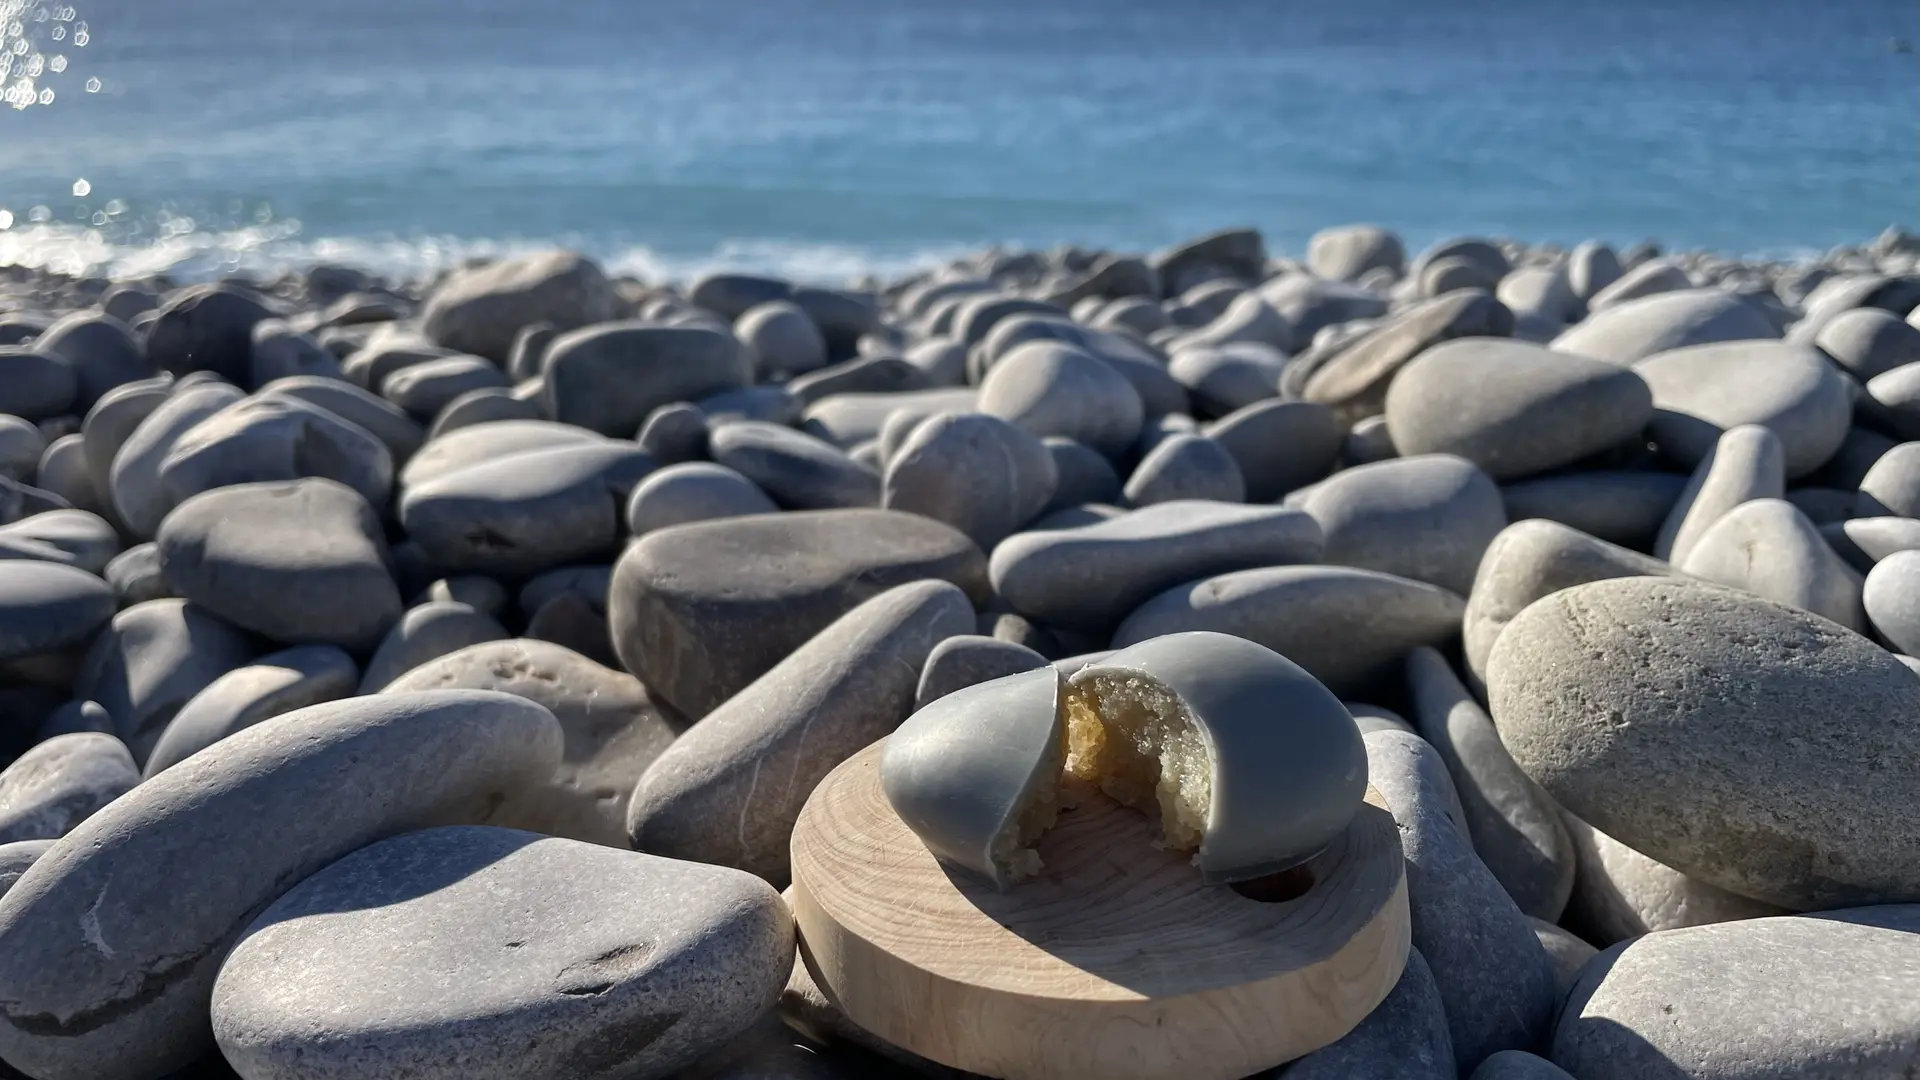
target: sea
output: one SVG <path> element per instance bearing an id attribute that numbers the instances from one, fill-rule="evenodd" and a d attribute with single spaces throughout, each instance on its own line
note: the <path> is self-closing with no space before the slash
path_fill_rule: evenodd
<path id="1" fill-rule="evenodd" d="M 904 272 L 982 247 L 1076 244 L 1145 251 L 1223 226 L 1258 226 L 1274 251 L 1298 253 L 1321 226 L 1366 221 L 1397 229 L 1412 248 L 1461 233 L 1569 243 L 1590 238 L 1765 257 L 1803 256 L 1920 221 L 1920 4 L 1898 0 L 327 0 L 0 0 L 0 261 L 74 273 L 192 278 L 342 261 L 407 278 L 472 257 L 564 244 L 588 251 L 618 271 L 674 280 L 717 268 L 756 269 L 820 282 Z"/>

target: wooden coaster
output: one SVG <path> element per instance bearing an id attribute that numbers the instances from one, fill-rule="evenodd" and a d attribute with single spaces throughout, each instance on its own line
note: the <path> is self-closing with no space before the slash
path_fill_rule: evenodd
<path id="1" fill-rule="evenodd" d="M 1297 899 L 1263 903 L 1228 887 L 1206 886 L 1184 855 L 1154 849 L 1158 823 L 1098 795 L 1065 814 L 1039 844 L 1043 874 L 1002 894 L 986 881 L 942 867 L 891 809 L 879 782 L 880 742 L 842 764 L 811 794 L 792 833 L 792 901 L 804 959 L 815 981 L 854 1023 L 896 1045 L 946 1065 L 1006 1080 L 1233 1080 L 1291 1060 L 1343 1037 L 1384 998 L 1400 977 L 1411 941 L 1399 832 L 1374 790 L 1345 834 L 1306 867 L 1244 890 L 1269 894 L 1292 883 Z"/>

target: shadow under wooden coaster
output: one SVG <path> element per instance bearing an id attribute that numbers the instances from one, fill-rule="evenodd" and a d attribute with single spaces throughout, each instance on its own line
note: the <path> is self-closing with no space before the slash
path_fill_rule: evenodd
<path id="1" fill-rule="evenodd" d="M 879 779 L 881 742 L 843 763 L 814 790 L 792 836 L 792 902 L 805 962 L 820 988 L 857 1024 L 887 1041 L 937 1062 L 1004 1080 L 1164 1080 L 1233 1080 L 1293 1059 L 1341 1038 L 1385 998 L 1402 973 L 1411 936 L 1397 828 L 1373 789 L 1347 832 L 1304 867 L 1240 889 L 1206 885 L 1184 855 L 1155 849 L 1159 824 L 1098 795 L 1068 813 L 1039 842 L 1043 873 L 1007 892 L 939 863 L 887 804 Z"/>

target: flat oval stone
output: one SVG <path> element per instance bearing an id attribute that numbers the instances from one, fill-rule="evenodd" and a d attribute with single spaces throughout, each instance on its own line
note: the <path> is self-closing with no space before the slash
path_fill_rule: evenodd
<path id="1" fill-rule="evenodd" d="M 1112 458 L 1124 452 L 1138 434 L 1145 417 L 1144 405 L 1133 384 L 1106 362 L 1078 348 L 1060 342 L 1038 341 L 1019 346 L 994 366 L 980 386 L 978 410 L 1014 423 L 1038 436 L 1063 436 L 1077 440 Z"/>
<path id="2" fill-rule="evenodd" d="M 162 376 L 115 387 L 104 395 L 86 415 L 82 425 L 83 446 L 89 475 L 95 488 L 96 496 L 106 509 L 106 515 L 118 522 L 118 510 L 113 504 L 111 488 L 111 466 L 120 449 L 141 423 L 170 397 L 172 376 Z"/>
<path id="3" fill-rule="evenodd" d="M 1208 345 L 1184 338 L 1176 344 L 1166 370 L 1186 391 L 1197 412 L 1209 417 L 1220 417 L 1244 407 L 1276 397 L 1281 373 L 1286 364 L 1286 355 L 1270 345 L 1245 342 L 1227 345 Z M 1245 296 L 1260 304 L 1258 296 L 1250 293 Z M 1261 308 L 1271 313 L 1262 302 Z"/>
<path id="4" fill-rule="evenodd" d="M 46 349 L 0 346 L 0 412 L 33 421 L 64 414 L 74 405 L 78 382 L 75 370 L 63 357 Z"/>
<path id="5" fill-rule="evenodd" d="M 115 613 L 117 605 L 112 589 L 92 574 L 78 568 L 33 560 L 0 559 L 0 659 L 11 659 L 84 645 Z"/>
<path id="6" fill-rule="evenodd" d="M 1558 353 L 1532 344 L 1501 339 L 1471 338 L 1449 341 L 1429 348 L 1403 367 L 1388 389 L 1384 408 L 1399 454 L 1449 453 L 1468 459 L 1497 480 L 1511 480 L 1544 472 L 1610 448 L 1635 437 L 1653 416 L 1653 394 L 1635 372 L 1604 361 Z"/>
<path id="7" fill-rule="evenodd" d="M 614 647 L 626 669 L 637 674 L 660 697 L 693 720 L 705 716 L 856 605 L 897 585 L 935 577 L 958 584 L 977 604 L 988 599 L 986 561 L 976 545 L 951 527 L 913 514 L 884 510 L 838 510 L 749 516 L 692 524 L 649 534 L 628 547 L 616 565 L 606 605 Z"/>
<path id="8" fill-rule="evenodd" d="M 145 763 L 142 775 L 150 777 L 242 729 L 291 711 L 353 695 L 359 679 L 359 669 L 344 651 L 332 645 L 304 645 L 263 656 L 253 663 L 227 672 L 189 700 L 168 724 Z"/>
<path id="9" fill-rule="evenodd" d="M 1572 815 L 1562 812 L 1562 819 L 1577 859 L 1576 886 L 1561 920 L 1584 936 L 1607 946 L 1651 932 L 1785 914 L 1788 910 L 1732 893 L 1687 876 L 1615 840 Z"/>
<path id="10" fill-rule="evenodd" d="M 800 306 L 785 300 L 775 300 L 756 305 L 741 313 L 734 323 L 733 333 L 753 355 L 757 372 L 764 376 L 779 373 L 800 374 L 826 366 L 828 359 L 827 344 L 819 328 Z"/>
<path id="11" fill-rule="evenodd" d="M 1864 591 L 1865 611 L 1874 631 L 1904 654 L 1912 655 L 1920 651 L 1920 551 L 1908 550 L 1893 553 L 1875 565 L 1865 578 Z"/>
<path id="12" fill-rule="evenodd" d="M 1551 346 L 1555 351 L 1592 357 L 1626 366 L 1657 353 L 1708 343 L 1744 340 L 1777 340 L 1781 335 L 1760 309 L 1718 289 L 1680 289 L 1632 300 L 1598 310 L 1553 340 Z"/>
<path id="13" fill-rule="evenodd" d="M 136 786 L 141 780 L 125 745 L 113 735 L 91 732 L 57 735 L 33 747 L 0 772 L 0 844 L 34 840 L 56 840 L 66 835 L 89 817 Z"/>
<path id="14" fill-rule="evenodd" d="M 1790 503 L 1775 498 L 1748 501 L 1733 508 L 1703 533 L 1678 567 L 1687 574 L 1737 588 L 1828 618 L 1858 632 L 1866 631 L 1861 575 L 1833 550 L 1810 519 Z"/>
<path id="15" fill-rule="evenodd" d="M 922 666 L 936 642 L 972 631 L 976 614 L 966 595 L 946 581 L 918 581 L 883 592 L 849 611 L 693 726 L 654 761 L 635 788 L 627 828 L 635 850 L 737 867 L 783 885 L 789 874 L 789 843 L 793 825 L 808 794 L 839 763 L 899 726 L 912 710 Z M 760 783 L 762 770 L 791 782 Z"/>
<path id="16" fill-rule="evenodd" d="M 81 310 L 67 315 L 49 325 L 35 340 L 33 350 L 59 356 L 72 367 L 76 381 L 73 409 L 82 414 L 90 409 L 107 393 L 118 386 L 152 377 L 156 370 L 127 324 L 119 318 Z"/>
<path id="17" fill-rule="evenodd" d="M 221 968 L 212 1003 L 214 1033 L 223 1055 L 249 1077 L 352 1078 L 396 1069 L 417 1080 L 509 1080 L 553 1076 L 590 1080 L 667 1075 L 743 1031 L 774 1002 L 786 982 L 794 938 L 790 915 L 772 888 L 746 874 L 506 829 L 469 826 L 417 831 L 365 847 L 300 883 L 256 919 Z"/>
<path id="18" fill-rule="evenodd" d="M 461 393 L 445 404 L 435 415 L 427 433 L 429 440 L 461 428 L 501 420 L 535 420 L 541 418 L 538 403 L 517 397 L 508 388 L 480 388 Z"/>
<path id="19" fill-rule="evenodd" d="M 921 514 L 955 527 L 985 551 L 1040 514 L 1051 502 L 1059 480 L 1054 456 L 1038 437 L 998 417 L 975 414 L 945 414 L 922 421 L 888 462 L 883 482 L 882 503 L 886 508 Z"/>
<path id="20" fill-rule="evenodd" d="M 492 363 L 475 356 L 452 356 L 406 367 L 389 375 L 380 383 L 379 391 L 382 396 L 418 419 L 429 420 L 462 394 L 479 389 L 505 389 L 513 385 L 506 374 Z"/>
<path id="21" fill-rule="evenodd" d="M 1638 470 L 1593 470 L 1542 477 L 1503 486 L 1501 492 L 1509 521 L 1516 523 L 1533 517 L 1557 522 L 1607 542 L 1642 551 L 1649 549 L 1687 484 L 1688 478 L 1679 474 Z"/>
<path id="22" fill-rule="evenodd" d="M 160 482 L 160 470 L 175 442 L 190 429 L 245 396 L 236 388 L 223 383 L 204 383 L 178 389 L 143 419 L 114 456 L 107 481 L 113 506 L 134 535 L 140 538 L 153 538 L 162 520 L 174 504 Z"/>
<path id="23" fill-rule="evenodd" d="M 652 459 L 632 443 L 605 441 L 548 447 L 486 460 L 407 487 L 398 502 L 398 516 L 408 535 L 441 570 L 517 576 L 609 555 L 618 543 L 624 521 L 624 506 L 634 486 L 655 467 Z"/>
<path id="24" fill-rule="evenodd" d="M 896 356 L 861 356 L 806 374 L 787 383 L 786 388 L 800 403 L 807 404 L 838 393 L 894 393 L 928 389 L 932 385 L 922 370 Z"/>
<path id="25" fill-rule="evenodd" d="M 1267 567 L 1228 573 L 1181 585 L 1151 598 L 1130 614 L 1114 633 L 1111 645 L 1117 649 L 1166 634 L 1207 629 L 1253 640 L 1287 657 L 1338 693 L 1351 694 L 1373 689 L 1380 678 L 1397 672 L 1403 657 L 1416 646 L 1441 644 L 1457 634 L 1465 603 L 1459 596 L 1427 584 L 1372 571 L 1320 565 Z"/>
<path id="26" fill-rule="evenodd" d="M 1391 1077 L 1395 1080 L 1457 1080 L 1459 1073 L 1445 1006 L 1431 970 L 1418 948 L 1410 948 L 1401 977 L 1387 997 L 1352 1030 L 1334 1042 L 1264 1076 L 1296 1080 L 1348 1080 L 1360 1077 Z"/>
<path id="27" fill-rule="evenodd" d="M 1130 504 L 1139 507 L 1174 501 L 1197 500 L 1236 503 L 1245 500 L 1246 488 L 1235 458 L 1220 442 L 1206 436 L 1189 433 L 1178 433 L 1161 440 L 1147 453 L 1128 478 L 1123 493 Z"/>
<path id="28" fill-rule="evenodd" d="M 1105 632 L 1150 598 L 1182 582 L 1235 570 L 1320 559 L 1323 541 L 1317 525 L 1306 514 L 1277 507 L 1250 507 L 1198 501 L 1176 501 L 1138 510 L 1083 527 L 1018 533 L 997 546 L 988 565 L 995 593 L 1015 611 L 1044 624 Z"/>
<path id="29" fill-rule="evenodd" d="M 800 426 L 807 433 L 845 449 L 879 437 L 887 421 L 897 410 L 914 410 L 929 416 L 944 412 L 964 413 L 978 411 L 979 392 L 971 386 L 900 393 L 835 394 L 806 406 Z M 787 419 L 753 416 L 749 419 L 772 419 L 785 423 Z"/>
<path id="30" fill-rule="evenodd" d="M 169 721 L 186 702 L 225 672 L 249 663 L 258 652 L 254 637 L 207 611 L 182 599 L 158 599 L 134 604 L 115 615 L 91 645 L 74 688 L 74 697 L 99 703 L 113 719 L 114 730 L 132 751 L 136 762 L 143 762 Z"/>
<path id="31" fill-rule="evenodd" d="M 1431 346 L 1454 338 L 1480 336 L 1510 337 L 1513 327 L 1513 314 L 1489 294 L 1478 289 L 1461 289 L 1426 301 L 1394 315 L 1350 341 L 1324 353 L 1317 350 L 1294 361 L 1281 388 L 1298 387 L 1292 396 L 1330 406 L 1348 423 L 1382 412 L 1388 388 L 1406 364 Z"/>
<path id="32" fill-rule="evenodd" d="M 399 590 L 390 572 L 384 537 L 375 510 L 359 494 L 330 480 L 310 479 L 217 488 L 185 501 L 164 520 L 157 540 L 166 580 L 177 594 L 238 626 L 287 644 L 334 644 L 357 650 L 371 649 L 403 612 Z"/>
<path id="33" fill-rule="evenodd" d="M 545 358 L 545 408 L 556 420 L 615 437 L 635 432 L 653 409 L 675 401 L 693 401 L 706 396 L 753 385 L 753 358 L 732 335 L 701 327 L 664 327 L 635 322 L 610 322 L 563 334 L 551 344 Z"/>
<path id="34" fill-rule="evenodd" d="M 1651 934 L 1617 946 L 1592 962 L 1563 1010 L 1552 1041 L 1551 1059 L 1583 1080 L 1619 1080 L 1655 1076 L 1788 1076 L 1810 1080 L 1897 1080 L 1910 1071 L 1920 1051 L 1920 997 L 1902 991 L 1920 979 L 1920 905 L 1903 904 L 1703 926 Z"/>
<path id="35" fill-rule="evenodd" d="M 1653 546 L 1653 554 L 1678 564 L 1684 561 L 1707 530 L 1738 505 L 1756 499 L 1778 499 L 1784 497 L 1786 478 L 1783 445 L 1769 429 L 1756 425 L 1740 425 L 1722 434 L 1709 454 L 1696 467 L 1663 524 Z"/>
<path id="36" fill-rule="evenodd" d="M 324 409 L 295 399 L 270 396 L 241 399 L 186 430 L 171 446 L 158 469 L 159 482 L 174 507 L 200 493 L 222 487 L 268 481 L 289 481 L 312 477 L 335 481 L 354 490 L 375 507 L 385 507 L 392 490 L 393 464 L 388 448 L 370 433 Z"/>
<path id="37" fill-rule="evenodd" d="M 721 465 L 704 462 L 689 462 L 666 467 L 647 476 L 634 490 L 626 506 L 626 524 L 634 537 L 675 525 L 754 514 L 775 513 L 780 509 L 758 486 L 734 470 Z"/>
<path id="38" fill-rule="evenodd" d="M 120 541 L 112 526 L 94 513 L 79 509 L 54 509 L 40 512 L 0 527 L 0 559 L 53 562 L 98 575 L 120 554 Z"/>
<path id="39" fill-rule="evenodd" d="M 257 913 L 291 883 L 384 836 L 436 822 L 477 820 L 494 801 L 548 774 L 559 760 L 561 736 L 550 713 L 507 694 L 445 692 L 326 702 L 247 729 L 147 781 L 91 817 L 26 872 L 0 906 L 0 1055 L 49 1080 L 143 1080 L 189 1064 L 212 1048 L 206 1017 L 219 964 Z"/>
<path id="40" fill-rule="evenodd" d="M 1685 270 L 1670 260 L 1655 258 L 1617 274 L 1608 285 L 1596 290 L 1588 297 L 1590 310 L 1599 312 L 1629 301 L 1690 288 L 1694 285 Z"/>
<path id="41" fill-rule="evenodd" d="M 505 420 L 475 425 L 448 433 L 420 449 L 399 472 L 400 485 L 404 488 L 433 481 L 479 463 L 530 451 L 582 445 L 607 445 L 611 440 L 580 428 L 545 420 Z"/>
<path id="42" fill-rule="evenodd" d="M 110 561 L 103 573 L 121 608 L 151 600 L 168 598 L 176 595 L 165 581 L 157 544 L 148 542 L 132 546 Z"/>
<path id="43" fill-rule="evenodd" d="M 426 440 L 423 429 L 401 409 L 362 388 L 345 381 L 314 376 L 292 376 L 273 381 L 262 388 L 258 396 L 281 396 L 303 401 L 332 413 L 372 434 L 386 446 L 396 466 L 408 462 Z"/>
<path id="44" fill-rule="evenodd" d="M 357 690 L 360 695 L 379 692 L 401 676 L 434 659 L 483 642 L 502 640 L 510 636 L 494 617 L 463 603 L 448 601 L 430 601 L 407 610 L 388 632 L 369 660 Z"/>
<path id="45" fill-rule="evenodd" d="M 1340 472 L 1289 500 L 1317 520 L 1326 539 L 1326 561 L 1425 581 L 1462 595 L 1470 589 L 1483 553 L 1507 522 L 1501 494 L 1490 478 L 1471 462 L 1450 454 L 1429 454 L 1358 466 Z"/>
<path id="46" fill-rule="evenodd" d="M 747 477 L 777 502 L 790 509 L 815 510 L 873 507 L 881 504 L 881 476 L 824 441 L 784 426 L 754 421 L 739 421 L 717 425 L 710 434 L 709 449 L 712 460 Z"/>
<path id="47" fill-rule="evenodd" d="M 1812 343 L 1857 380 L 1864 382 L 1900 366 L 1920 361 L 1920 329 L 1910 325 L 1895 314 L 1877 308 L 1863 307 L 1841 312 L 1822 325 Z"/>
<path id="48" fill-rule="evenodd" d="M 1741 342 L 1697 346 L 1650 355 L 1633 366 L 1652 389 L 1656 413 L 1648 431 L 1664 453 L 1688 468 L 1698 465 L 1725 430 L 1745 424 L 1764 425 L 1781 439 L 1789 480 L 1811 473 L 1835 454 L 1848 433 L 1852 412 L 1847 382 L 1819 352 L 1807 346 L 1773 342 Z"/>
<path id="49" fill-rule="evenodd" d="M 1246 487 L 1247 502 L 1274 502 L 1286 493 L 1327 477 L 1339 455 L 1347 431 L 1330 408 L 1310 402 L 1266 400 L 1244 406 L 1202 427 L 1200 432 L 1219 442 L 1235 460 Z"/>
<path id="50" fill-rule="evenodd" d="M 1920 683 L 1890 654 L 1826 619 L 1730 589 L 1669 579 L 1629 578 L 1577 586 L 1534 604 L 1513 620 L 1494 647 L 1487 670 L 1491 711 L 1516 762 L 1568 811 L 1659 861 L 1722 888 L 1787 907 L 1806 908 L 1863 903 L 1920 894 L 1920 822 L 1902 791 L 1906 775 L 1885 763 L 1910 760 L 1917 751 L 1910 726 L 1886 722 L 1920 704 Z"/>
<path id="51" fill-rule="evenodd" d="M 334 379 L 345 379 L 339 359 L 309 336 L 282 319 L 266 319 L 254 325 L 251 331 L 251 349 L 245 385 L 257 389 L 278 378 L 300 375 L 310 375 Z"/>
<path id="52" fill-rule="evenodd" d="M 435 288 L 422 313 L 421 330 L 439 344 L 504 363 L 508 360 L 516 336 L 522 327 L 544 321 L 562 332 L 613 318 L 618 300 L 611 283 L 596 262 L 572 252 L 553 251 L 506 259 L 453 273 Z"/>

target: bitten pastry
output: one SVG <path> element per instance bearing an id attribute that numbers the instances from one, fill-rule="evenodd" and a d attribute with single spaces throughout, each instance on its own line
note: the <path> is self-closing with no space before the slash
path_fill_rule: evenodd
<path id="1" fill-rule="evenodd" d="M 935 701 L 911 716 L 888 740 L 881 762 L 881 786 L 894 810 L 940 860 L 989 878 L 1002 890 L 1040 871 L 1040 858 L 1031 845 L 1055 821 L 1066 750 L 1062 678 L 1049 666 L 960 689 Z"/>

